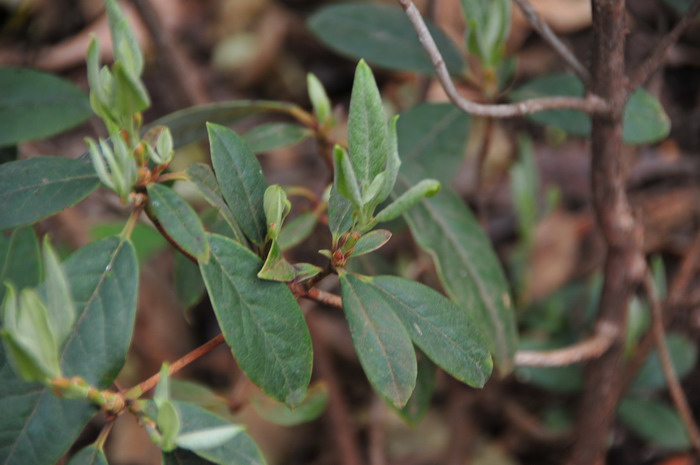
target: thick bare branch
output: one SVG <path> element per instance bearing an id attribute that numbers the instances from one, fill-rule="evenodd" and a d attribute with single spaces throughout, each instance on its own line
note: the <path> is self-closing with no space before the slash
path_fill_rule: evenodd
<path id="1" fill-rule="evenodd" d="M 520 366 L 553 367 L 570 365 L 599 357 L 609 349 L 619 332 L 616 327 L 604 323 L 600 325 L 597 331 L 592 337 L 571 346 L 565 348 L 548 351 L 518 351 L 515 356 L 515 365 Z"/>
<path id="2" fill-rule="evenodd" d="M 525 115 L 549 109 L 576 109 L 591 114 L 607 113 L 608 107 L 605 101 L 594 95 L 590 94 L 586 98 L 566 97 L 560 97 L 538 98 L 510 104 L 480 104 L 464 98 L 457 90 L 450 76 L 441 54 L 436 45 L 420 13 L 411 0 L 397 0 L 404 9 L 416 32 L 423 47 L 429 55 L 441 84 L 451 101 L 464 112 L 473 115 L 497 118 L 506 118 Z"/>
<path id="3" fill-rule="evenodd" d="M 650 77 L 661 65 L 667 53 L 677 41 L 688 26 L 697 20 L 697 16 L 700 11 L 700 0 L 695 0 L 681 18 L 674 28 L 665 36 L 659 41 L 646 60 L 632 73 L 627 87 L 632 90 L 644 84 Z"/>
<path id="4" fill-rule="evenodd" d="M 574 71 L 586 84 L 590 79 L 590 75 L 588 71 L 572 52 L 551 29 L 543 20 L 539 14 L 533 7 L 528 0 L 514 0 L 522 12 L 525 17 L 532 26 L 540 35 L 559 55 Z"/>

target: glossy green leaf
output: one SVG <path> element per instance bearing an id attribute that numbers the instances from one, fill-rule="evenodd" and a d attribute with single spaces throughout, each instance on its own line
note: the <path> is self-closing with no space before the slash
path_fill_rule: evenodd
<path id="1" fill-rule="evenodd" d="M 473 316 L 434 290 L 420 283 L 395 276 L 376 276 L 369 281 L 381 294 L 404 325 L 416 345 L 434 362 L 457 379 L 475 387 L 483 387 L 490 375 L 493 368 L 487 342 Z"/>
<path id="2" fill-rule="evenodd" d="M 138 260 L 140 264 L 146 263 L 150 259 L 168 246 L 167 240 L 155 229 L 151 225 L 140 223 L 135 225 L 130 237 L 131 241 L 134 246 Z M 124 228 L 124 221 L 118 222 L 101 223 L 92 225 L 90 229 L 90 234 L 93 240 L 99 240 L 112 236 L 119 235 Z"/>
<path id="3" fill-rule="evenodd" d="M 354 257 L 358 257 L 372 252 L 377 250 L 387 243 L 391 238 L 392 235 L 390 231 L 381 229 L 370 232 L 362 236 L 355 245 L 352 255 Z"/>
<path id="4" fill-rule="evenodd" d="M 5 298 L 6 287 L 2 284 L 7 281 L 13 283 L 16 289 L 20 290 L 26 287 L 35 287 L 41 281 L 42 271 L 42 265 L 37 236 L 33 228 L 26 227 L 14 230 L 11 235 L 7 236 L 0 234 L 0 301 Z"/>
<path id="5" fill-rule="evenodd" d="M 694 367 L 697 361 L 698 350 L 696 342 L 690 340 L 682 334 L 674 333 L 670 333 L 667 337 L 667 345 L 676 374 L 680 380 L 689 373 Z M 654 349 L 637 375 L 632 385 L 632 389 L 639 390 L 651 390 L 664 388 L 667 384 L 659 357 L 658 350 Z"/>
<path id="6" fill-rule="evenodd" d="M 251 117 L 267 113 L 278 113 L 292 115 L 304 110 L 296 105 L 284 102 L 257 100 L 238 100 L 234 101 L 215 103 L 196 106 L 174 112 L 159 119 L 144 127 L 144 131 L 158 125 L 163 125 L 169 127 L 172 133 L 175 148 L 204 139 L 207 135 L 206 123 L 214 123 L 228 126 L 245 120 Z"/>
<path id="7" fill-rule="evenodd" d="M 131 339 L 135 317 L 139 275 L 135 253 L 132 244 L 113 237 L 89 245 L 80 249 L 63 264 L 66 274 L 70 277 L 71 289 L 77 312 L 76 323 L 62 350 L 61 367 L 65 376 L 83 376 L 89 383 L 104 389 L 109 387 L 123 365 Z M 5 356 L 4 349 L 0 348 L 0 408 L 3 414 L 0 418 L 0 463 L 4 465 L 17 465 L 55 463 L 65 453 L 96 410 L 86 402 L 59 398 L 41 385 L 20 380 L 12 370 Z"/>
<path id="8" fill-rule="evenodd" d="M 328 6 L 317 11 L 307 22 L 307 26 L 315 36 L 332 49 L 341 54 L 354 58 L 363 58 L 375 65 L 394 70 L 405 70 L 431 74 L 435 73 L 431 61 L 421 45 L 410 22 L 401 8 L 393 5 L 362 3 L 348 3 Z M 465 65 L 460 53 L 454 44 L 437 26 L 427 20 L 429 29 L 442 54 L 446 65 L 451 74 L 458 75 L 463 72 Z"/>
<path id="9" fill-rule="evenodd" d="M 517 345 L 516 323 L 507 281 L 497 257 L 487 237 L 474 217 L 459 196 L 448 188 L 444 188 L 437 196 L 419 202 L 404 215 L 413 235 L 420 246 L 432 255 L 440 280 L 451 299 L 467 311 L 472 319 L 477 322 L 484 333 L 499 371 L 503 376 L 511 371 L 513 358 Z M 398 184 L 399 189 L 406 189 L 425 176 L 419 167 L 404 165 Z"/>
<path id="10" fill-rule="evenodd" d="M 348 143 L 352 165 L 359 185 L 363 193 L 378 174 L 384 170 L 389 150 L 389 136 L 386 117 L 383 107 L 381 97 L 371 70 L 364 60 L 360 60 L 356 68 L 350 104 L 348 120 Z"/>
<path id="11" fill-rule="evenodd" d="M 436 381 L 436 367 L 424 354 L 418 354 L 417 377 L 416 386 L 406 405 L 401 409 L 393 408 L 396 412 L 408 425 L 413 426 L 418 425 L 428 410 L 434 392 Z"/>
<path id="12" fill-rule="evenodd" d="M 171 189 L 161 184 L 152 184 L 147 187 L 148 193 L 148 205 L 152 210 L 157 220 L 173 240 L 184 250 L 201 262 L 208 262 L 210 249 L 205 233 L 204 227 L 199 217 L 192 207 L 181 197 Z"/>
<path id="13" fill-rule="evenodd" d="M 54 75 L 29 69 L 11 68 L 0 68 L 0 127 L 0 146 L 8 146 L 23 141 L 43 138 L 63 131 L 79 124 L 88 119 L 92 112 L 86 95 L 78 88 L 71 83 Z"/>
<path id="14" fill-rule="evenodd" d="M 312 136 L 313 132 L 309 129 L 296 124 L 276 122 L 278 123 L 265 123 L 257 126 L 247 131 L 243 136 L 251 151 L 255 153 L 261 153 L 270 151 L 279 148 L 294 145 Z"/>
<path id="15" fill-rule="evenodd" d="M 257 413 L 265 420 L 272 423 L 284 426 L 292 426 L 311 421 L 319 417 L 325 411 L 328 399 L 328 394 L 327 389 L 324 383 L 317 383 L 309 388 L 307 395 L 303 402 L 292 410 L 282 403 L 277 402 L 262 394 L 254 395 L 251 400 L 251 404 Z"/>
<path id="16" fill-rule="evenodd" d="M 192 452 L 206 461 L 197 461 L 193 456 L 180 449 L 168 454 L 164 454 L 164 463 L 169 464 L 176 464 L 199 465 L 210 463 L 221 465 L 264 465 L 265 461 L 257 447 L 249 435 L 244 432 L 240 432 L 224 443 L 213 447 L 193 448 Z M 181 433 L 187 434 L 213 428 L 229 427 L 232 423 L 198 406 L 183 402 L 174 402 L 182 420 Z"/>
<path id="17" fill-rule="evenodd" d="M 274 398 L 292 406 L 303 400 L 311 376 L 312 353 L 310 336 L 300 309 L 291 292 L 285 284 L 258 279 L 257 274 L 262 264 L 258 257 L 232 240 L 216 235 L 209 235 L 212 252 L 210 264 L 199 264 L 213 307 L 225 338 L 241 368 L 253 382 Z"/>
<path id="18" fill-rule="evenodd" d="M 659 101 L 645 90 L 639 87 L 630 97 L 625 107 L 623 115 L 623 141 L 627 144 L 634 145 L 656 143 L 668 136 L 671 127 L 669 118 Z M 552 96 L 563 96 L 582 97 L 584 93 L 584 84 L 573 74 L 558 74 L 538 78 L 518 88 L 510 94 L 510 98 L 515 101 L 521 101 L 533 98 Z M 528 116 L 533 120 L 542 124 L 554 126 L 572 134 L 584 137 L 590 135 L 591 129 L 590 117 L 578 110 L 548 110 Z"/>
<path id="19" fill-rule="evenodd" d="M 107 459 L 103 450 L 93 444 L 82 449 L 72 457 L 68 463 L 68 465 L 108 465 Z"/>
<path id="20" fill-rule="evenodd" d="M 415 387 L 417 372 L 417 364 L 415 352 L 409 334 L 385 297 L 372 283 L 365 278 L 343 273 L 340 277 L 343 306 L 355 348 L 362 366 L 370 382 L 381 395 L 397 408 L 404 407 Z"/>
<path id="21" fill-rule="evenodd" d="M 636 435 L 663 449 L 678 451 L 690 449 L 691 444 L 681 418 L 673 407 L 663 402 L 627 398 L 623 400 L 618 407 L 618 415 L 621 421 Z"/>
<path id="22" fill-rule="evenodd" d="M 53 157 L 37 157 L 0 165 L 0 203 L 3 207 L 0 213 L 0 230 L 7 229 L 35 222 L 73 205 L 86 197 L 97 188 L 99 181 L 91 165 L 78 160 Z"/>
<path id="23" fill-rule="evenodd" d="M 400 156 L 404 163 L 411 162 L 417 163 L 424 168 L 429 176 L 437 179 L 445 185 L 449 185 L 462 162 L 465 151 L 467 138 L 470 130 L 470 117 L 451 104 L 421 104 L 401 114 L 398 124 L 398 142 Z"/>
<path id="24" fill-rule="evenodd" d="M 318 222 L 318 218 L 315 212 L 308 211 L 303 213 L 289 221 L 284 225 L 280 234 L 279 241 L 280 248 L 283 250 L 287 250 L 301 243 L 312 234 Z"/>
<path id="25" fill-rule="evenodd" d="M 233 131 L 225 127 L 209 123 L 208 127 L 212 161 L 215 173 L 223 196 L 230 208 L 240 228 L 251 241 L 259 245 L 264 241 L 267 231 L 266 222 L 263 207 L 264 192 L 267 186 L 258 160 L 242 138 Z"/>
<path id="26" fill-rule="evenodd" d="M 188 178 L 211 206 L 217 209 L 225 220 L 230 226 L 234 234 L 235 239 L 242 243 L 245 243 L 245 238 L 239 227 L 233 214 L 225 201 L 218 182 L 211 167 L 201 163 L 195 163 L 188 166 L 185 171 Z"/>

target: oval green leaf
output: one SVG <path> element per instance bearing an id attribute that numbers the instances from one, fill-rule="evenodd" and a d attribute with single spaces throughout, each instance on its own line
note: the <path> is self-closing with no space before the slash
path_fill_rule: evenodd
<path id="1" fill-rule="evenodd" d="M 0 147 L 14 144 L 23 141 L 43 138 L 73 127 L 88 119 L 92 113 L 87 96 L 78 88 L 71 83 L 54 75 L 29 69 L 9 68 L 0 68 L 0 129 Z"/>
<path id="2" fill-rule="evenodd" d="M 307 22 L 307 26 L 314 35 L 326 45 L 335 51 L 346 56 L 357 59 L 362 58 L 375 65 L 394 70 L 404 70 L 430 74 L 435 73 L 432 63 L 421 45 L 413 28 L 402 9 L 391 5 L 366 3 L 330 5 L 317 11 Z M 458 49 L 446 35 L 435 25 L 428 21 L 428 27 L 442 54 L 449 72 L 454 75 L 462 74 L 465 64 Z"/>
<path id="3" fill-rule="evenodd" d="M 691 371 L 695 365 L 697 360 L 698 351 L 696 343 L 690 340 L 682 334 L 674 333 L 670 333 L 667 337 L 667 344 L 675 372 L 680 380 Z M 639 390 L 650 390 L 661 389 L 667 385 L 666 381 L 659 357 L 658 349 L 654 349 L 637 375 L 632 385 L 632 389 Z"/>
<path id="4" fill-rule="evenodd" d="M 161 184 L 152 184 L 147 187 L 149 197 L 148 204 L 155 215 L 156 219 L 174 241 L 184 250 L 201 262 L 207 262 L 209 258 L 209 246 L 203 224 L 194 209 L 181 197 L 171 189 Z"/>
<path id="5" fill-rule="evenodd" d="M 301 311 L 289 288 L 282 283 L 258 279 L 257 274 L 262 265 L 261 260 L 251 252 L 228 238 L 210 234 L 209 239 L 212 249 L 210 264 L 200 264 L 200 268 L 219 323 L 225 338 L 241 368 L 252 381 L 272 397 L 291 406 L 296 405 L 303 400 L 311 376 L 312 354 L 310 335 Z"/>
<path id="6" fill-rule="evenodd" d="M 313 135 L 313 132 L 309 129 L 293 123 L 267 123 L 254 127 L 242 135 L 244 139 L 254 153 L 261 153 L 270 151 L 279 148 L 294 145 Z"/>
<path id="7" fill-rule="evenodd" d="M 258 245 L 262 244 L 267 233 L 267 226 L 263 207 L 265 190 L 267 186 L 260 164 L 254 154 L 240 136 L 230 129 L 209 122 L 208 127 L 212 161 L 214 169 L 222 194 L 242 231 L 252 242 Z"/>
<path id="8" fill-rule="evenodd" d="M 403 215 L 420 247 L 432 255 L 441 282 L 449 297 L 468 312 L 484 333 L 500 374 L 505 375 L 513 369 L 513 358 L 517 345 L 515 314 L 511 304 L 508 282 L 490 242 L 471 212 L 457 194 L 445 187 L 437 196 L 421 200 Z M 402 192 L 425 177 L 421 168 L 414 164 L 404 164 L 397 186 Z"/>
<path id="9" fill-rule="evenodd" d="M 343 306 L 355 348 L 362 366 L 370 382 L 382 397 L 398 408 L 402 408 L 408 400 L 415 387 L 417 374 L 417 364 L 415 352 L 408 332 L 382 293 L 366 278 L 344 273 L 340 277 Z"/>
<path id="10" fill-rule="evenodd" d="M 0 230 L 33 223 L 73 205 L 86 197 L 97 188 L 99 181 L 91 165 L 79 160 L 54 157 L 36 157 L 29 159 L 11 162 L 0 165 L 0 203 L 3 207 L 0 211 Z"/>
<path id="11" fill-rule="evenodd" d="M 676 410 L 664 402 L 635 399 L 624 399 L 620 404 L 617 412 L 621 421 L 638 436 L 663 449 L 676 451 L 687 450 L 692 446 L 681 419 Z"/>
<path id="12" fill-rule="evenodd" d="M 30 227 L 15 229 L 10 236 L 0 235 L 0 301 L 4 300 L 6 288 L 3 283 L 7 281 L 12 282 L 18 291 L 27 287 L 34 287 L 40 283 L 42 272 L 41 257 L 36 232 Z"/>
<path id="13" fill-rule="evenodd" d="M 91 384 L 103 389 L 109 387 L 123 365 L 130 342 L 135 319 L 139 272 L 134 249 L 130 242 L 113 237 L 89 245 L 77 251 L 63 265 L 70 282 L 77 313 L 76 322 L 64 345 L 61 355 L 61 368 L 66 376 L 82 376 Z M 65 453 L 96 410 L 89 403 L 59 398 L 41 385 L 22 381 L 12 370 L 5 356 L 4 349 L 0 347 L 0 409 L 4 413 L 0 417 L 0 463 L 4 465 L 23 465 L 31 463 L 55 463 Z"/>

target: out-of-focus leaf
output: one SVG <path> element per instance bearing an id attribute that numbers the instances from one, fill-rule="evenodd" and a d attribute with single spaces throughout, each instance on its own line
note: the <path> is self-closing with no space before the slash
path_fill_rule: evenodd
<path id="1" fill-rule="evenodd" d="M 18 291 L 27 287 L 35 287 L 41 281 L 42 269 L 38 240 L 35 231 L 30 227 L 15 229 L 10 236 L 0 235 L 0 302 L 4 299 L 6 288 L 2 283 L 8 281 L 12 283 Z"/>
<path id="2" fill-rule="evenodd" d="M 143 224 L 136 224 L 130 238 L 133 244 L 140 264 L 147 262 L 152 257 L 166 247 L 168 243 L 153 227 Z M 91 237 L 95 240 L 99 240 L 111 236 L 118 235 L 124 228 L 124 223 L 99 223 L 92 226 L 90 232 Z"/>
<path id="3" fill-rule="evenodd" d="M 274 398 L 292 406 L 298 405 L 303 400 L 311 375 L 312 353 L 309 332 L 299 306 L 288 287 L 282 283 L 258 279 L 257 274 L 262 264 L 258 257 L 237 243 L 225 237 L 209 234 L 212 250 L 210 264 L 199 264 L 215 312 L 225 338 L 241 368 L 253 382 Z"/>
<path id="4" fill-rule="evenodd" d="M 653 96 L 640 87 L 630 97 L 625 106 L 623 117 L 623 140 L 626 144 L 635 145 L 648 144 L 660 141 L 669 135 L 671 127 L 669 118 L 660 102 Z M 533 98 L 552 96 L 563 96 L 582 97 L 584 92 L 583 83 L 573 74 L 559 74 L 541 77 L 527 83 L 510 93 L 510 98 L 515 101 L 521 101 Z M 554 126 L 572 134 L 584 137 L 590 135 L 591 129 L 590 117 L 578 110 L 547 110 L 530 115 L 529 118 L 539 123 Z"/>
<path id="5" fill-rule="evenodd" d="M 417 367 L 418 367 L 416 386 L 406 405 L 401 409 L 397 409 L 392 407 L 403 420 L 412 427 L 418 425 L 429 408 L 435 386 L 436 378 L 436 367 L 426 356 L 419 354 Z"/>
<path id="6" fill-rule="evenodd" d="M 434 75 L 434 68 L 427 54 L 422 47 L 410 22 L 401 8 L 392 5 L 365 3 L 347 3 L 328 6 L 319 10 L 308 20 L 307 25 L 311 32 L 325 44 L 337 52 L 353 58 L 363 58 L 373 64 L 390 69 L 414 71 Z M 436 26 L 428 21 L 428 27 L 442 54 L 446 65 L 451 74 L 458 75 L 464 71 L 465 64 L 457 48 L 447 36 Z"/>
<path id="7" fill-rule="evenodd" d="M 108 465 L 106 455 L 102 449 L 93 444 L 82 449 L 72 457 L 68 463 L 68 465 Z"/>
<path id="8" fill-rule="evenodd" d="M 280 234 L 279 241 L 280 248 L 284 251 L 289 249 L 297 245 L 302 242 L 311 235 L 318 221 L 317 213 L 311 212 L 305 212 L 289 221 L 284 225 Z"/>
<path id="9" fill-rule="evenodd" d="M 638 436 L 650 442 L 656 446 L 668 450 L 688 450 L 691 446 L 690 441 L 681 419 L 676 411 L 671 406 L 659 401 L 651 401 L 627 398 L 620 403 L 617 413 L 621 421 Z"/>
<path id="10" fill-rule="evenodd" d="M 470 125 L 470 116 L 466 114 L 451 104 L 421 104 L 401 114 L 398 124 L 398 136 L 400 157 L 403 162 L 415 162 L 425 169 L 428 176 L 435 178 L 447 186 L 451 182 L 462 160 Z"/>
<path id="11" fill-rule="evenodd" d="M 284 123 L 267 123 L 254 127 L 242 135 L 244 139 L 254 153 L 261 153 L 270 151 L 279 148 L 294 145 L 313 135 L 311 130 L 296 124 Z"/>
<path id="12" fill-rule="evenodd" d="M 155 214 L 156 219 L 175 242 L 184 250 L 202 262 L 208 262 L 210 249 L 205 233 L 204 227 L 199 217 L 192 207 L 181 197 L 171 189 L 161 184 L 150 184 L 148 188 L 148 204 Z"/>
<path id="13" fill-rule="evenodd" d="M 92 113 L 87 96 L 78 88 L 71 83 L 54 75 L 30 69 L 10 68 L 0 68 L 0 129 L 0 146 L 7 146 L 23 141 L 43 138 L 73 127 L 88 119 Z"/>
<path id="14" fill-rule="evenodd" d="M 251 404 L 259 415 L 264 419 L 272 423 L 285 426 L 292 426 L 311 421 L 319 417 L 325 410 L 328 399 L 328 393 L 325 384 L 321 383 L 317 383 L 309 388 L 306 398 L 296 407 L 292 409 L 262 394 L 254 395 L 251 400 Z"/>
<path id="15" fill-rule="evenodd" d="M 36 157 L 0 165 L 0 215 L 0 230 L 7 229 L 32 223 L 58 212 L 82 200 L 98 187 L 99 181 L 91 165 L 78 160 L 54 157 Z"/>
<path id="16" fill-rule="evenodd" d="M 698 350 L 697 343 L 678 333 L 669 333 L 667 339 L 667 344 L 676 375 L 681 378 L 688 374 L 694 367 L 697 361 Z M 663 388 L 666 384 L 666 381 L 659 357 L 658 349 L 654 349 L 637 375 L 632 385 L 632 389 L 639 390 L 651 390 Z"/>
<path id="17" fill-rule="evenodd" d="M 172 133 L 175 148 L 204 139 L 207 135 L 206 122 L 228 126 L 254 116 L 269 113 L 279 113 L 291 115 L 303 111 L 299 106 L 284 102 L 257 100 L 237 100 L 227 102 L 215 103 L 196 106 L 174 112 L 151 123 L 143 128 L 144 132 L 155 126 L 162 125 L 169 127 Z"/>
<path id="18" fill-rule="evenodd" d="M 534 385 L 551 392 L 562 393 L 572 393 L 579 392 L 583 385 L 583 368 L 579 365 L 569 365 L 560 367 L 516 367 L 515 372 L 516 376 L 521 382 Z M 548 341 L 541 341 L 533 339 L 525 339 L 521 341 L 519 348 L 523 350 L 548 350 L 563 346 L 564 344 L 558 345 Z"/>
<path id="19" fill-rule="evenodd" d="M 180 253 L 176 253 L 174 260 L 174 273 L 175 289 L 178 300 L 183 306 L 185 310 L 188 310 L 200 301 L 204 295 L 206 289 L 197 265 Z"/>

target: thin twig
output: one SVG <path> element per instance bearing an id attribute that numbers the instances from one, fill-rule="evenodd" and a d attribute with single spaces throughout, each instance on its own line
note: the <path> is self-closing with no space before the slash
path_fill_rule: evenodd
<path id="1" fill-rule="evenodd" d="M 302 296 L 323 304 L 337 308 L 342 309 L 342 301 L 341 297 L 337 295 L 330 292 L 324 291 L 317 288 L 310 288 Z"/>
<path id="2" fill-rule="evenodd" d="M 411 0 L 396 0 L 405 10 L 407 15 L 413 26 L 423 47 L 430 57 L 441 85 L 452 102 L 459 108 L 466 113 L 479 116 L 499 118 L 506 118 L 525 115 L 549 109 L 577 109 L 590 114 L 606 113 L 609 109 L 605 101 L 594 95 L 590 94 L 584 98 L 568 97 L 560 97 L 538 98 L 510 104 L 481 104 L 467 100 L 457 90 L 450 76 L 441 54 L 436 45 L 420 13 Z"/>
<path id="3" fill-rule="evenodd" d="M 209 353 L 225 342 L 223 335 L 220 334 L 172 363 L 169 367 L 168 373 L 171 374 L 175 373 L 201 357 Z M 157 385 L 160 378 L 160 373 L 156 373 L 151 377 L 128 390 L 126 394 L 128 398 L 135 398 L 152 389 Z"/>
<path id="4" fill-rule="evenodd" d="M 652 311 L 652 328 L 663 372 L 666 379 L 671 398 L 679 413 L 687 433 L 693 446 L 698 453 L 700 453 L 700 431 L 695 421 L 687 399 L 678 379 L 668 348 L 665 334 L 663 314 L 661 304 L 656 295 L 653 283 L 653 279 L 649 271 L 644 280 L 644 289 Z"/>
<path id="5" fill-rule="evenodd" d="M 537 11 L 533 7 L 528 0 L 514 0 L 522 12 L 525 17 L 531 25 L 540 35 L 559 55 L 574 71 L 586 84 L 590 79 L 590 75 L 588 71 L 572 52 L 551 29 L 543 20 Z"/>
<path id="6" fill-rule="evenodd" d="M 515 356 L 515 365 L 522 366 L 554 367 L 570 365 L 599 357 L 608 350 L 618 335 L 618 330 L 613 326 L 603 322 L 593 336 L 585 340 L 571 346 L 565 348 L 548 351 L 518 351 Z"/>
<path id="7" fill-rule="evenodd" d="M 675 27 L 658 42 L 646 60 L 635 69 L 628 81 L 628 89 L 631 91 L 645 83 L 650 77 L 661 65 L 671 47 L 677 42 L 681 35 L 690 24 L 697 20 L 697 16 L 700 11 L 700 0 L 695 0 L 685 12 Z"/>

